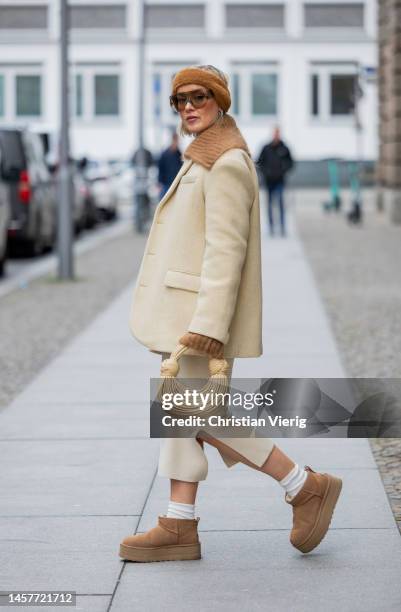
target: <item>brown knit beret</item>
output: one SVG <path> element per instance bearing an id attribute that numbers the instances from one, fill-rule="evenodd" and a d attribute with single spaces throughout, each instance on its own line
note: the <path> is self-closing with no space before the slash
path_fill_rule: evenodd
<path id="1" fill-rule="evenodd" d="M 193 84 L 198 84 L 203 86 L 212 91 L 219 107 L 225 112 L 227 112 L 231 104 L 231 97 L 228 87 L 228 83 L 221 78 L 215 73 L 205 69 L 197 67 L 187 67 L 176 73 L 176 74 L 172 82 L 172 95 L 176 95 L 178 88 L 184 85 Z"/>

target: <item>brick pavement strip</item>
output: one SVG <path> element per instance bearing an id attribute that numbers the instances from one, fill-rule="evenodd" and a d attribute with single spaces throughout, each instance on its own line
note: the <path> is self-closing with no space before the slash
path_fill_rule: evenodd
<path id="1" fill-rule="evenodd" d="M 127 229 L 127 233 L 101 243 L 92 250 L 75 258 L 75 281 L 58 281 L 55 271 L 30 282 L 25 288 L 16 290 L 0 299 L 0 370 L 2 374 L 0 388 L 0 410 L 6 406 L 34 377 L 37 373 L 59 353 L 67 343 L 90 323 L 96 315 L 106 308 L 127 285 L 134 280 L 139 266 L 146 240 L 144 236 L 135 235 L 131 229 Z"/>
<path id="2" fill-rule="evenodd" d="M 317 202 L 303 205 L 302 197 L 297 196 L 298 204 L 295 210 L 297 228 L 319 289 L 349 377 L 368 377 L 399 378 L 401 370 L 401 272 L 399 263 L 401 259 L 401 226 L 392 225 L 384 213 L 377 212 L 372 204 L 367 206 L 362 227 L 353 227 L 346 222 L 343 213 L 325 215 Z M 369 442 L 396 520 L 401 533 L 401 439 L 391 438 L 371 438 Z"/>

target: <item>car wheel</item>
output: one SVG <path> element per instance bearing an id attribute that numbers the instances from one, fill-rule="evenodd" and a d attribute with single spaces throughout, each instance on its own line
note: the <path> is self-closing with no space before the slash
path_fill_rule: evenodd
<path id="1" fill-rule="evenodd" d="M 97 221 L 98 220 L 93 217 L 89 216 L 87 216 L 85 224 L 85 229 L 91 229 L 96 226 Z"/>
<path id="2" fill-rule="evenodd" d="M 35 238 L 33 238 L 25 241 L 22 246 L 22 252 L 24 256 L 33 257 L 40 255 L 42 251 L 42 247 L 40 242 Z"/>
<path id="3" fill-rule="evenodd" d="M 5 269 L 6 255 L 4 254 L 0 260 L 0 277 L 3 277 L 5 273 Z"/>
<path id="4" fill-rule="evenodd" d="M 36 229 L 35 236 L 31 239 L 27 239 L 23 244 L 22 248 L 25 255 L 31 257 L 35 257 L 42 254 L 44 250 L 45 246 L 42 235 L 41 230 L 41 221 L 39 216 L 36 223 Z"/>

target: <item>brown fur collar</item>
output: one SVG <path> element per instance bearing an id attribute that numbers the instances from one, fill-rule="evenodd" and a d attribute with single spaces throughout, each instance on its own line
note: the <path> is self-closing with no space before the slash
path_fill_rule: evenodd
<path id="1" fill-rule="evenodd" d="M 233 148 L 240 148 L 246 151 L 251 158 L 251 154 L 245 141 L 234 119 L 231 115 L 226 114 L 218 121 L 197 135 L 183 153 L 183 157 L 192 160 L 209 169 L 210 169 L 218 158 L 226 151 Z"/>

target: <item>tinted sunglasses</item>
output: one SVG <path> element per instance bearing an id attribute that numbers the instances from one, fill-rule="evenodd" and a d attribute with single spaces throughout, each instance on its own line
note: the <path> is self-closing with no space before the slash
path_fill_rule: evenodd
<path id="1" fill-rule="evenodd" d="M 205 92 L 201 90 L 197 90 L 187 93 L 183 93 L 170 96 L 170 104 L 176 111 L 180 111 L 184 110 L 188 101 L 189 101 L 194 108 L 198 109 L 203 107 L 207 102 L 207 100 L 213 97 L 213 92 Z"/>

